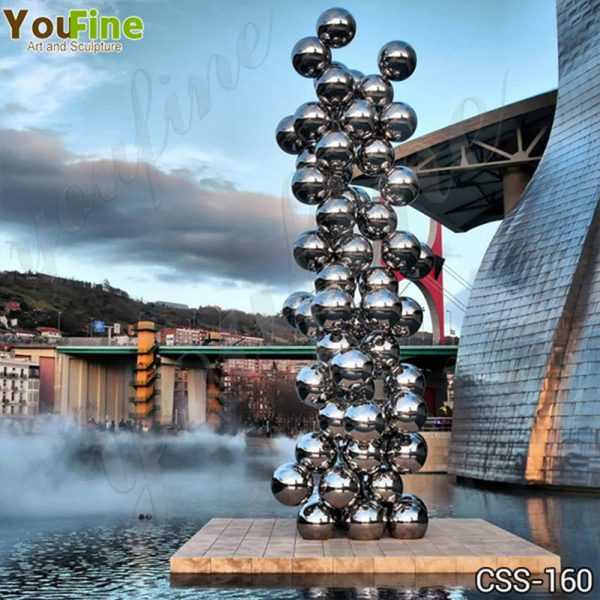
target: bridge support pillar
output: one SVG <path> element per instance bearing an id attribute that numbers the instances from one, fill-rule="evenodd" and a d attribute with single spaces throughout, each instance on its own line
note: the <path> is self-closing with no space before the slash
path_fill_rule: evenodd
<path id="1" fill-rule="evenodd" d="M 503 192 L 504 216 L 511 212 L 519 202 L 526 186 L 531 178 L 531 174 L 528 170 L 521 167 L 509 167 L 505 172 L 503 176 Z"/>
<path id="2" fill-rule="evenodd" d="M 207 369 L 193 368 L 188 370 L 188 423 L 191 428 L 207 423 Z"/>
<path id="3" fill-rule="evenodd" d="M 173 420 L 175 396 L 175 379 L 176 365 L 174 361 L 171 361 L 162 357 L 158 370 L 159 376 L 157 382 L 157 396 L 160 410 L 158 411 L 159 421 L 162 426 L 169 426 L 173 424 Z"/>

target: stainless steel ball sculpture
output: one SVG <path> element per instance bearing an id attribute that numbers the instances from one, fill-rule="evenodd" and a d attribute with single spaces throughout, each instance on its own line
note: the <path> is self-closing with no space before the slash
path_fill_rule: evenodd
<path id="1" fill-rule="evenodd" d="M 301 506 L 297 521 L 299 534 L 308 539 L 326 539 L 338 532 L 357 540 L 379 539 L 386 532 L 395 538 L 410 539 L 424 537 L 428 521 L 427 508 L 417 496 L 403 493 L 402 474 L 419 471 L 427 458 L 427 444 L 418 431 L 426 421 L 425 382 L 422 372 L 415 366 L 400 362 L 401 337 L 413 335 L 422 324 L 422 308 L 412 299 L 398 296 L 398 278 L 417 280 L 427 275 L 433 266 L 432 250 L 407 231 L 397 231 L 396 207 L 411 205 L 420 191 L 416 174 L 408 167 L 395 163 L 394 143 L 406 141 L 417 128 L 417 114 L 408 104 L 394 100 L 393 82 L 406 80 L 416 68 L 416 51 L 404 41 L 391 41 L 383 46 L 377 59 L 380 74 L 365 75 L 332 60 L 332 50 L 349 44 L 357 35 L 354 16 L 340 7 L 325 11 L 317 20 L 316 35 L 301 39 L 292 50 L 292 66 L 301 76 L 313 79 L 317 99 L 305 103 L 276 126 L 276 141 L 284 152 L 298 155 L 291 191 L 299 202 L 316 207 L 315 228 L 298 236 L 292 251 L 299 268 L 317 273 L 313 292 L 293 292 L 284 303 L 283 314 L 288 323 L 316 343 L 318 361 L 298 372 L 296 388 L 299 400 L 318 411 L 320 431 L 304 434 L 296 443 L 295 461 L 277 468 L 272 479 L 272 493 L 282 504 Z M 349 185 L 356 172 L 377 178 L 380 197 L 371 197 L 366 190 Z"/>

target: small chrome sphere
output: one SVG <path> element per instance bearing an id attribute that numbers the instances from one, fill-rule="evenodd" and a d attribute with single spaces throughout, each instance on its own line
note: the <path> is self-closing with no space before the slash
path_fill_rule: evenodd
<path id="1" fill-rule="evenodd" d="M 293 255 L 296 262 L 302 269 L 313 271 L 318 271 L 326 265 L 332 258 L 331 248 L 325 239 L 315 230 L 310 230 L 299 235 L 293 246 Z"/>
<path id="2" fill-rule="evenodd" d="M 351 13 L 342 8 L 332 8 L 323 12 L 318 18 L 316 28 L 318 37 L 327 47 L 338 48 L 345 46 L 353 40 L 356 32 L 356 22 Z"/>
<path id="3" fill-rule="evenodd" d="M 316 213 L 316 222 L 321 232 L 330 238 L 337 238 L 352 232 L 356 221 L 355 216 L 355 207 L 353 202 L 346 196 L 336 196 L 328 199 L 319 207 Z"/>
<path id="4" fill-rule="evenodd" d="M 319 77 L 328 67 L 331 62 L 331 50 L 323 44 L 318 37 L 310 36 L 301 39 L 294 45 L 291 55 L 293 68 L 300 74 L 305 77 L 312 78 Z"/>
<path id="5" fill-rule="evenodd" d="M 421 246 L 419 258 L 415 266 L 411 270 L 406 273 L 401 273 L 411 280 L 418 280 L 427 276 L 432 270 L 434 266 L 434 262 L 435 258 L 432 249 L 426 244 L 421 241 L 420 246 Z"/>
<path id="6" fill-rule="evenodd" d="M 409 495 L 405 495 L 389 509 L 387 519 L 389 532 L 392 537 L 399 539 L 418 539 L 423 538 L 427 530 L 428 524 L 428 513 L 425 505 L 419 498 Z"/>
<path id="7" fill-rule="evenodd" d="M 385 451 L 386 459 L 393 469 L 400 473 L 416 473 L 420 471 L 427 459 L 428 449 L 426 441 L 424 437 L 418 433 L 414 432 L 410 432 L 391 437 L 388 443 Z"/>
<path id="8" fill-rule="evenodd" d="M 379 330 L 389 330 L 398 324 L 402 317 L 402 305 L 398 296 L 385 288 L 366 293 L 362 298 L 361 307 L 363 317 L 368 325 L 374 329 Z"/>
<path id="9" fill-rule="evenodd" d="M 309 498 L 313 489 L 313 482 L 311 474 L 307 469 L 297 463 L 289 462 L 278 467 L 274 472 L 272 477 L 271 486 L 272 493 L 278 501 L 287 506 L 297 506 Z"/>
<path id="10" fill-rule="evenodd" d="M 394 163 L 394 150 L 390 143 L 386 140 L 376 138 L 360 146 L 357 153 L 357 167 L 365 174 L 371 176 L 381 175 L 389 171 L 392 167 Z"/>
<path id="11" fill-rule="evenodd" d="M 295 313 L 295 319 L 296 329 L 301 333 L 311 339 L 317 335 L 318 329 L 316 322 L 312 314 L 311 307 L 313 295 L 310 295 L 309 297 L 301 301 L 297 307 Z"/>
<path id="12" fill-rule="evenodd" d="M 383 463 L 368 477 L 366 489 L 369 494 L 373 499 L 383 504 L 395 503 L 401 498 L 403 490 L 403 483 L 399 472 L 394 470 L 387 464 Z"/>
<path id="13" fill-rule="evenodd" d="M 426 421 L 427 417 L 427 407 L 422 397 L 409 391 L 399 391 L 392 396 L 387 402 L 384 408 L 386 423 L 390 430 L 395 433 L 408 432 L 415 432 L 422 428 Z"/>
<path id="14" fill-rule="evenodd" d="M 314 151 L 311 147 L 305 147 L 302 151 L 298 156 L 296 160 L 296 170 L 307 168 L 317 168 L 317 163 L 316 157 Z"/>
<path id="15" fill-rule="evenodd" d="M 366 204 L 372 200 L 369 194 L 364 188 L 356 186 L 350 186 L 347 191 L 347 192 L 352 194 L 355 200 L 355 205 L 358 211 L 360 207 Z"/>
<path id="16" fill-rule="evenodd" d="M 337 331 L 327 333 L 318 340 L 316 346 L 316 351 L 318 359 L 322 362 L 326 364 L 338 353 L 345 352 L 351 349 L 354 341 L 347 333 Z"/>
<path id="17" fill-rule="evenodd" d="M 360 97 L 359 88 L 360 83 L 365 76 L 366 75 L 362 72 L 356 69 L 349 69 L 349 73 L 352 75 L 354 82 L 354 90 L 355 96 Z"/>
<path id="18" fill-rule="evenodd" d="M 414 299 L 407 297 L 400 297 L 400 301 L 402 306 L 402 317 L 398 323 L 393 326 L 392 333 L 398 337 L 405 337 L 413 335 L 420 329 L 423 321 L 423 309 Z"/>
<path id="19" fill-rule="evenodd" d="M 371 358 L 367 355 L 355 349 L 339 353 L 330 360 L 330 367 L 334 385 L 338 387 L 342 393 L 355 393 L 359 394 L 364 391 L 364 385 L 372 383 L 373 369 L 373 363 Z"/>
<path id="20" fill-rule="evenodd" d="M 378 64 L 380 71 L 385 78 L 394 81 L 402 81 L 408 78 L 414 71 L 416 67 L 417 61 L 416 53 L 410 44 L 402 41 L 391 41 L 384 45 L 381 49 L 378 56 Z"/>
<path id="21" fill-rule="evenodd" d="M 285 152 L 291 154 L 299 154 L 303 148 L 303 143 L 297 135 L 294 128 L 294 117 L 290 115 L 281 119 L 276 128 L 276 141 L 280 148 Z"/>
<path id="22" fill-rule="evenodd" d="M 384 507 L 378 502 L 371 500 L 364 500 L 351 508 L 349 515 L 348 526 L 348 538 L 356 540 L 377 540 L 382 537 L 386 526 L 386 512 Z"/>
<path id="23" fill-rule="evenodd" d="M 322 471 L 329 469 L 334 464 L 336 457 L 336 450 L 335 445 L 331 437 L 321 432 L 310 432 L 299 437 L 296 443 L 295 454 L 296 462 L 311 470 Z"/>
<path id="24" fill-rule="evenodd" d="M 344 423 L 345 409 L 342 405 L 336 402 L 330 401 L 323 406 L 319 411 L 319 425 L 322 432 L 332 437 L 337 438 L 345 436 L 345 427 Z"/>
<path id="25" fill-rule="evenodd" d="M 310 501 L 303 505 L 299 512 L 297 519 L 297 529 L 303 539 L 324 540 L 332 538 L 335 528 L 335 517 L 332 509 L 319 499 L 315 499 Z"/>
<path id="26" fill-rule="evenodd" d="M 282 314 L 290 326 L 296 329 L 296 310 L 302 301 L 308 299 L 312 299 L 312 293 L 301 291 L 297 291 L 289 295 L 284 302 L 282 310 Z"/>
<path id="27" fill-rule="evenodd" d="M 395 337 L 388 332 L 384 331 L 372 331 L 363 338 L 360 344 L 361 351 L 369 355 L 373 359 L 376 376 L 388 372 L 399 363 L 400 357 L 400 347 Z"/>
<path id="28" fill-rule="evenodd" d="M 332 392 L 332 384 L 329 370 L 323 363 L 317 362 L 310 365 L 306 365 L 297 373 L 295 383 L 297 398 L 303 403 L 309 406 L 320 408 L 325 405 Z"/>
<path id="29" fill-rule="evenodd" d="M 360 492 L 360 481 L 357 475 L 342 462 L 338 462 L 330 469 L 325 472 L 321 477 L 319 484 L 319 494 L 323 501 L 334 509 L 343 509 L 355 502 Z"/>
<path id="30" fill-rule="evenodd" d="M 402 142 L 407 140 L 412 136 L 416 129 L 417 125 L 417 116 L 415 111 L 408 104 L 400 102 L 392 102 L 381 111 L 380 120 L 381 130 L 388 141 L 396 142 Z"/>
<path id="31" fill-rule="evenodd" d="M 385 423 L 384 416 L 378 405 L 373 402 L 366 402 L 352 405 L 347 408 L 344 421 L 346 432 L 350 438 L 362 442 L 373 442 L 379 439 L 385 429 Z"/>
<path id="32" fill-rule="evenodd" d="M 357 216 L 357 222 L 359 230 L 362 234 L 370 240 L 381 240 L 389 236 L 396 230 L 397 222 L 397 216 L 395 211 L 389 206 L 383 202 L 379 201 L 372 201 L 360 206 Z"/>
<path id="33" fill-rule="evenodd" d="M 315 279 L 314 284 L 316 291 L 321 291 L 335 286 L 353 296 L 356 288 L 356 284 L 354 276 L 350 268 L 342 263 L 335 262 L 327 265 L 320 271 Z"/>
<path id="34" fill-rule="evenodd" d="M 318 168 L 325 173 L 330 173 L 343 171 L 351 166 L 354 156 L 354 149 L 351 139 L 344 132 L 338 131 L 331 131 L 322 136 L 316 146 L 315 153 L 317 160 Z"/>
<path id="35" fill-rule="evenodd" d="M 407 270 L 416 266 L 420 253 L 420 245 L 419 241 L 412 233 L 404 231 L 397 231 L 384 240 L 382 246 L 382 257 L 384 262 L 390 269 L 403 270 Z"/>
<path id="36" fill-rule="evenodd" d="M 294 129 L 296 134 L 304 145 L 315 143 L 328 131 L 331 125 L 330 117 L 320 105 L 319 103 L 313 102 L 308 102 L 301 105 L 296 111 L 294 115 Z"/>
<path id="37" fill-rule="evenodd" d="M 355 99 L 346 109 L 341 118 L 341 124 L 345 132 L 356 143 L 364 143 L 374 137 L 378 123 L 378 114 L 374 104 L 368 100 L 360 99 Z"/>
<path id="38" fill-rule="evenodd" d="M 352 76 L 346 68 L 335 66 L 330 66 L 318 79 L 315 84 L 315 91 L 322 105 L 334 113 L 339 113 L 352 101 L 354 93 L 354 81 Z"/>
<path id="39" fill-rule="evenodd" d="M 422 370 L 412 364 L 406 363 L 400 363 L 389 372 L 385 378 L 385 383 L 386 393 L 390 396 L 396 392 L 401 391 L 410 391 L 418 395 L 423 395 L 426 388 L 426 381 Z"/>
<path id="40" fill-rule="evenodd" d="M 372 102 L 377 108 L 381 109 L 391 103 L 393 98 L 393 87 L 389 82 L 380 75 L 376 74 L 371 74 L 364 77 L 360 82 L 358 87 L 358 91 L 361 97 Z"/>
<path id="41" fill-rule="evenodd" d="M 406 206 L 412 204 L 419 194 L 420 189 L 417 176 L 412 169 L 404 166 L 395 166 L 381 177 L 379 181 L 379 189 L 383 198 L 391 204 L 395 206 Z"/>
<path id="42" fill-rule="evenodd" d="M 349 466 L 355 471 L 365 474 L 369 474 L 375 472 L 380 465 L 383 458 L 382 450 L 378 444 L 374 443 L 366 443 L 356 440 L 350 439 L 343 449 L 343 456 Z"/>
<path id="43" fill-rule="evenodd" d="M 357 273 L 371 264 L 373 259 L 373 249 L 371 243 L 364 236 L 357 234 L 348 234 L 339 240 L 334 247 L 334 254 L 337 260 L 350 268 L 353 273 Z"/>
<path id="44" fill-rule="evenodd" d="M 316 293 L 313 298 L 311 308 L 313 315 L 319 327 L 328 332 L 341 330 L 352 316 L 354 306 L 352 296 L 338 287 L 330 287 Z"/>
<path id="45" fill-rule="evenodd" d="M 296 170 L 293 176 L 291 186 L 293 194 L 297 200 L 304 204 L 311 205 L 321 204 L 327 197 L 329 193 L 327 176 L 315 167 L 303 167 Z"/>
<path id="46" fill-rule="evenodd" d="M 361 272 L 358 280 L 359 292 L 363 296 L 369 292 L 381 289 L 387 289 L 396 295 L 398 291 L 398 282 L 392 271 L 386 267 L 374 266 Z"/>

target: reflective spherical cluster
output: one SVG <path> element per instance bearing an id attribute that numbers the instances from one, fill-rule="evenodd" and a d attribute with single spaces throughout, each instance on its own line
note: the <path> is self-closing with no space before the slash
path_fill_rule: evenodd
<path id="1" fill-rule="evenodd" d="M 351 43 L 358 28 L 352 15 L 344 8 L 331 8 L 318 17 L 315 34 L 301 39 L 292 50 L 292 66 L 301 76 L 313 79 L 316 97 L 300 105 L 293 114 L 279 121 L 275 138 L 282 151 L 296 155 L 296 171 L 291 180 L 292 193 L 299 202 L 315 207 L 314 227 L 298 236 L 291 251 L 299 268 L 315 273 L 314 290 L 294 292 L 285 300 L 282 313 L 287 323 L 315 343 L 317 361 L 300 369 L 296 378 L 297 400 L 314 409 L 320 430 L 300 435 L 295 446 L 295 461 L 281 466 L 273 473 L 272 492 L 282 504 L 301 507 L 297 519 L 298 530 L 305 539 L 329 539 L 339 527 L 353 540 L 378 540 L 387 529 L 393 537 L 409 539 L 423 536 L 427 527 L 427 510 L 421 500 L 404 492 L 402 475 L 420 470 L 428 456 L 426 440 L 418 433 L 427 418 L 424 375 L 416 366 L 400 362 L 402 338 L 416 333 L 423 322 L 423 309 L 413 300 L 398 294 L 398 279 L 417 280 L 428 276 L 436 264 L 432 250 L 409 232 L 397 230 L 397 208 L 410 205 L 419 195 L 419 182 L 413 169 L 396 163 L 395 144 L 408 140 L 417 128 L 417 114 L 408 104 L 394 99 L 393 82 L 404 81 L 416 68 L 416 53 L 408 43 L 394 40 L 383 46 L 376 61 L 379 73 L 365 75 L 334 60 L 332 51 Z M 380 190 L 377 198 L 351 183 L 354 176 L 371 178 Z"/>

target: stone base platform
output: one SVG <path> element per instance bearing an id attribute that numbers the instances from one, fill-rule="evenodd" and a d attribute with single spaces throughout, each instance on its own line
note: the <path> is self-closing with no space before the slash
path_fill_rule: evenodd
<path id="1" fill-rule="evenodd" d="M 347 574 L 373 576 L 403 576 L 407 578 L 432 574 L 472 574 L 483 567 L 526 567 L 533 573 L 542 573 L 548 566 L 560 570 L 560 557 L 542 548 L 481 519 L 431 519 L 425 538 L 418 540 L 401 540 L 385 537 L 377 541 L 352 541 L 342 535 L 326 541 L 305 540 L 297 533 L 295 519 L 238 519 L 216 518 L 211 520 L 170 558 L 171 573 L 183 582 L 191 575 L 201 576 L 197 583 L 204 579 L 214 585 L 220 581 L 231 582 L 237 577 L 247 585 L 249 578 L 256 576 L 275 576 L 278 581 L 284 576 L 323 576 L 330 581 L 332 576 Z"/>

